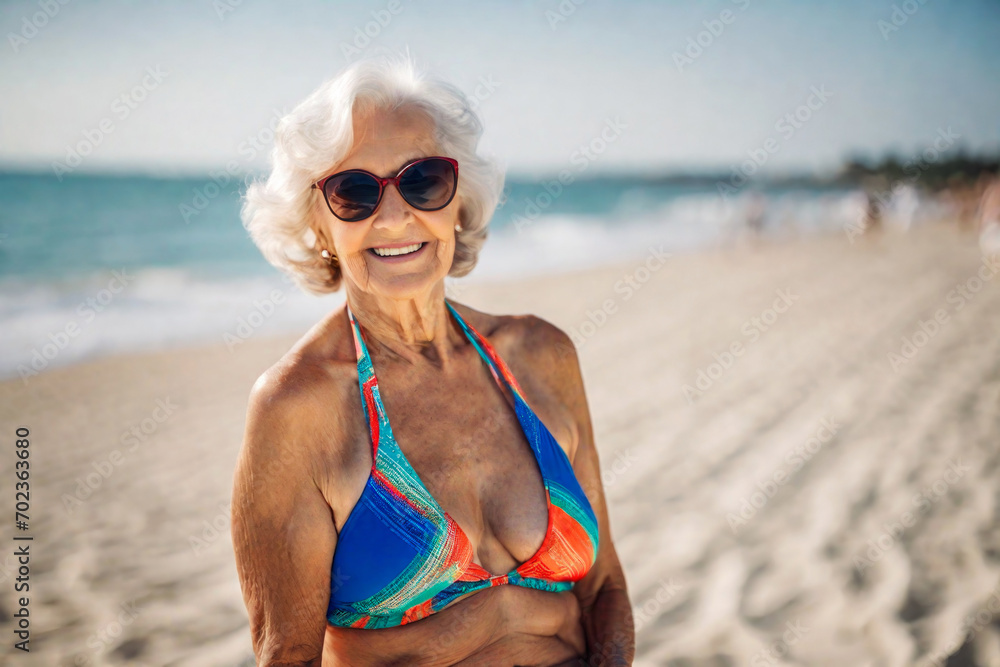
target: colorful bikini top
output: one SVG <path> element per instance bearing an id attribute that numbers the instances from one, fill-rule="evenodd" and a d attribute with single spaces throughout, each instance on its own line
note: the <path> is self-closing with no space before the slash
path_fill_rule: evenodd
<path id="1" fill-rule="evenodd" d="M 354 334 L 360 391 L 373 447 L 373 465 L 362 494 L 340 532 L 332 562 L 331 593 L 326 618 L 331 625 L 362 628 L 384 628 L 406 624 L 439 611 L 466 594 L 499 585 L 509 584 L 556 592 L 567 591 L 590 570 L 598 553 L 598 530 L 596 517 L 563 449 L 525 401 L 515 377 L 487 340 L 465 321 L 446 300 L 448 308 L 488 366 L 497 383 L 505 382 L 514 398 L 516 414 L 539 467 L 546 492 L 549 524 L 542 544 L 533 556 L 509 573 L 494 575 L 473 561 L 473 547 L 467 535 L 431 495 L 394 440 L 368 350 L 352 312 L 347 310 Z"/>

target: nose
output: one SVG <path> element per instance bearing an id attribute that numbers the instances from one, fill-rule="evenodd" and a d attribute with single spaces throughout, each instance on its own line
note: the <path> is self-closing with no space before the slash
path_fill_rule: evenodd
<path id="1" fill-rule="evenodd" d="M 412 214 L 409 206 L 403 198 L 395 184 L 389 182 L 384 189 L 382 199 L 375 215 L 373 226 L 389 227 L 407 223 Z"/>

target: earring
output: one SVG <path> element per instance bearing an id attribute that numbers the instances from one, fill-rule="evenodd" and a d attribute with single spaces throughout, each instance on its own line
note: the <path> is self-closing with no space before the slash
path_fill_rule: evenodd
<path id="1" fill-rule="evenodd" d="M 335 264 L 338 260 L 336 256 L 332 254 L 325 248 L 321 250 L 321 255 L 327 263 L 331 265 Z"/>
<path id="2" fill-rule="evenodd" d="M 462 227 L 461 224 L 456 224 L 455 226 L 455 230 L 458 231 L 462 231 Z"/>

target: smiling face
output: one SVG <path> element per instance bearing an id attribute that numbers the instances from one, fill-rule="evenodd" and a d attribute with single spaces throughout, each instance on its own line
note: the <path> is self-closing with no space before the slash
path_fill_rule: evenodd
<path id="1" fill-rule="evenodd" d="M 456 226 L 461 201 L 458 194 L 444 209 L 429 212 L 421 211 L 407 204 L 394 185 L 388 184 L 378 208 L 369 218 L 356 222 L 344 222 L 333 215 L 322 198 L 318 198 L 317 221 L 319 236 L 332 242 L 348 292 L 358 290 L 377 296 L 395 299 L 412 298 L 431 289 L 448 274 L 454 258 Z M 412 106 L 389 112 L 381 110 L 354 114 L 354 142 L 350 153 L 328 173 L 359 169 L 384 177 L 395 176 L 403 166 L 417 158 L 441 154 L 434 139 L 434 124 L 427 114 Z"/>

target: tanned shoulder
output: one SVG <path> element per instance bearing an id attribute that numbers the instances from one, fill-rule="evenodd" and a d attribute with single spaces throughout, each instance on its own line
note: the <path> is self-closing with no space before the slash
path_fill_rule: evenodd
<path id="1" fill-rule="evenodd" d="M 551 396 L 577 415 L 581 400 L 585 401 L 583 394 L 583 381 L 576 348 L 570 336 L 554 324 L 534 314 L 514 315 L 491 315 L 460 304 L 456 304 L 464 319 L 490 340 L 501 356 L 511 366 L 530 370 L 530 376 L 540 383 L 539 390 Z M 526 375 L 515 371 L 515 376 Z"/>
<path id="2" fill-rule="evenodd" d="M 506 316 L 499 327 L 512 353 L 517 355 L 521 359 L 530 360 L 533 367 L 538 369 L 543 377 L 551 378 L 561 386 L 579 374 L 579 362 L 576 348 L 569 335 L 555 325 L 539 316 L 529 315 Z"/>
<path id="3" fill-rule="evenodd" d="M 338 407 L 345 404 L 351 390 L 357 391 L 356 380 L 348 376 L 349 367 L 339 368 L 342 364 L 321 366 L 302 354 L 290 353 L 261 374 L 251 389 L 247 417 L 247 427 L 265 437 L 245 438 L 243 455 L 253 462 L 262 463 L 277 459 L 298 461 L 302 472 L 315 473 L 316 447 L 330 448 L 346 440 L 341 431 L 345 421 L 337 418 Z M 321 414 L 330 415 L 331 419 L 319 420 L 315 417 Z"/>
<path id="4" fill-rule="evenodd" d="M 530 379 L 539 397 L 544 397 L 555 406 L 553 414 L 564 414 L 571 426 L 571 440 L 568 444 L 567 455 L 573 460 L 582 435 L 590 429 L 582 376 L 576 349 L 569 335 L 552 323 L 535 315 L 507 316 L 498 328 L 497 339 L 504 339 L 504 360 L 515 360 L 520 372 L 515 371 L 515 375 Z"/>

